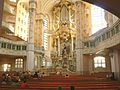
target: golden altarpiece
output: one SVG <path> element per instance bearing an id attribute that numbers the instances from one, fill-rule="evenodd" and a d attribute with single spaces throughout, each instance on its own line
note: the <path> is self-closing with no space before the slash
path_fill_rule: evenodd
<path id="1" fill-rule="evenodd" d="M 54 6 L 53 11 L 53 31 L 54 29 L 52 36 L 53 40 L 52 45 L 53 50 L 52 51 L 51 56 L 53 68 L 60 67 L 64 69 L 67 69 L 71 71 L 75 71 L 76 69 L 76 64 L 75 47 L 76 38 L 75 35 L 76 37 L 75 21 L 75 13 L 74 4 L 65 0 L 61 0 L 58 4 Z"/>

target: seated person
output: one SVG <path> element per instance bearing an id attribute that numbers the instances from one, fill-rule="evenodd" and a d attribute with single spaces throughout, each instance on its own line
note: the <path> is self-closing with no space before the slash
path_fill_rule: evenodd
<path id="1" fill-rule="evenodd" d="M 45 72 L 42 72 L 41 77 L 44 77 L 45 76 Z"/>
<path id="2" fill-rule="evenodd" d="M 66 72 L 65 77 L 68 78 L 69 76 L 68 72 L 67 74 Z"/>
<path id="3" fill-rule="evenodd" d="M 24 81 L 20 84 L 20 88 L 28 88 L 28 83 L 27 85 L 26 81 Z"/>
<path id="4" fill-rule="evenodd" d="M 38 72 L 35 72 L 33 76 L 33 78 L 38 78 Z"/>

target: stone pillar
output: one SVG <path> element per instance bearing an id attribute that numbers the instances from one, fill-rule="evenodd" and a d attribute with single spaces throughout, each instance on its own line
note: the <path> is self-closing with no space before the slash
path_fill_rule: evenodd
<path id="1" fill-rule="evenodd" d="M 29 36 L 27 50 L 27 70 L 33 71 L 34 69 L 34 35 L 35 21 L 35 13 L 36 5 L 36 1 L 34 0 L 29 0 L 29 16 L 30 20 L 29 29 Z"/>
<path id="2" fill-rule="evenodd" d="M 75 37 L 71 36 L 71 55 L 73 58 L 73 51 L 74 45 L 73 47 L 74 38 Z"/>
<path id="3" fill-rule="evenodd" d="M 38 62 L 38 69 L 40 70 L 41 63 L 40 60 L 40 56 L 37 56 Z"/>
<path id="4" fill-rule="evenodd" d="M 83 37 L 82 32 L 83 34 L 82 30 L 83 32 L 82 27 L 82 17 L 83 19 L 82 14 L 82 2 L 78 1 L 77 3 L 76 1 L 76 32 L 77 30 L 76 37 L 76 71 L 81 74 L 83 74 L 83 44 L 82 39 L 83 41 Z"/>
<path id="5" fill-rule="evenodd" d="M 111 68 L 112 72 L 114 72 L 115 79 L 119 79 L 120 81 L 120 66 L 119 62 L 120 64 L 119 57 L 120 59 L 119 55 L 118 50 L 113 50 L 112 54 L 110 54 L 111 64 Z"/>

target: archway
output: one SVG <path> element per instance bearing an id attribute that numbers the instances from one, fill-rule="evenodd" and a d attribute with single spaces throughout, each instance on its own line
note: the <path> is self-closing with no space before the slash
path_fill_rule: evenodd
<path id="1" fill-rule="evenodd" d="M 120 18 L 120 13 L 119 6 L 120 0 L 114 0 L 116 1 L 108 0 L 82 0 L 84 1 L 98 6 L 114 14 Z"/>

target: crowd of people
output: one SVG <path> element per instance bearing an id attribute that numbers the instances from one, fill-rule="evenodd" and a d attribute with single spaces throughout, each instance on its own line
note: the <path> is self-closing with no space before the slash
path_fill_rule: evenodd
<path id="1" fill-rule="evenodd" d="M 21 71 L 19 72 L 3 72 L 1 76 L 1 85 L 9 85 L 17 87 L 19 87 L 23 88 L 28 87 L 27 82 L 28 80 L 32 78 L 32 79 L 37 78 L 41 77 L 40 76 L 39 72 L 35 71 L 36 72 L 24 71 L 23 72 Z"/>
<path id="2" fill-rule="evenodd" d="M 0 78 L 1 78 L 0 81 L 1 81 L 0 84 L 3 85 L 8 85 L 17 87 L 24 88 L 29 87 L 29 85 L 27 84 L 30 79 L 39 79 L 46 76 L 49 76 L 45 69 L 44 68 L 40 71 L 31 71 L 33 72 L 29 71 L 21 71 L 15 72 L 17 71 L 13 72 L 1 72 L 0 75 L 1 73 Z M 64 72 L 60 69 L 57 69 L 56 71 L 56 75 L 61 75 L 65 77 L 65 78 L 69 77 L 69 74 L 67 73 L 62 73 Z"/>

